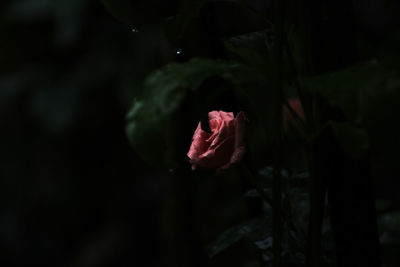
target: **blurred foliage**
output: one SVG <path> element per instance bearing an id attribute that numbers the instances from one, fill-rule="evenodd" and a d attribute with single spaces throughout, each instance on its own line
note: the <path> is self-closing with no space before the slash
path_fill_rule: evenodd
<path id="1" fill-rule="evenodd" d="M 172 15 L 175 14 L 179 0 L 167 0 L 169 1 L 155 0 L 145 1 L 141 0 L 137 1 L 131 0 L 100 0 L 110 12 L 112 14 L 123 22 L 134 28 L 140 27 L 150 24 L 155 24 Z M 142 12 L 145 10 L 150 12 Z"/>
<path id="2" fill-rule="evenodd" d="M 140 29 L 140 33 L 132 33 L 131 29 L 114 20 L 98 1 L 85 1 L 15 0 L 0 2 L 2 40 L 0 46 L 0 176 L 1 180 L 0 243 L 2 249 L 1 266 L 101 266 L 148 265 L 159 265 L 157 241 L 157 212 L 160 208 L 159 175 L 148 169 L 143 168 L 142 162 L 130 149 L 124 133 L 124 115 L 133 97 L 141 92 L 141 84 L 147 74 L 155 68 L 162 66 L 169 55 L 169 48 L 163 42 L 161 27 L 157 25 L 149 25 Z M 150 227 L 152 231 L 141 231 Z"/>
<path id="3" fill-rule="evenodd" d="M 339 108 L 343 114 L 343 119 L 352 123 L 341 124 L 341 130 L 338 128 L 339 124 L 335 124 L 333 128 L 335 133 L 338 137 L 340 144 L 347 153 L 353 157 L 359 157 L 365 154 L 370 146 L 373 167 L 377 169 L 376 176 L 385 176 L 389 177 L 397 174 L 398 170 L 398 165 L 395 159 L 400 148 L 397 142 L 393 142 L 400 133 L 400 127 L 393 123 L 400 114 L 397 104 L 400 95 L 400 77 L 398 68 L 390 67 L 375 59 L 367 62 L 362 62 L 357 65 L 342 70 L 321 75 L 317 77 L 310 77 L 304 78 L 303 85 L 313 92 L 322 95 L 327 102 L 332 106 Z M 346 136 L 343 135 L 346 130 Z"/>

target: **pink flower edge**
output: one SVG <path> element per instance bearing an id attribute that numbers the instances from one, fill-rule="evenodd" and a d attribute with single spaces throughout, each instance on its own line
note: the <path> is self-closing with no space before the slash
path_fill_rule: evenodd
<path id="1" fill-rule="evenodd" d="M 200 121 L 193 135 L 191 145 L 187 155 L 190 159 L 189 161 L 192 165 L 192 171 L 200 167 L 211 169 L 216 169 L 217 173 L 220 173 L 227 170 L 231 165 L 240 161 L 243 157 L 246 151 L 245 144 L 245 131 L 247 119 L 243 111 L 239 112 L 235 118 L 232 112 L 216 111 L 211 111 L 208 115 L 211 132 L 211 134 L 201 129 L 201 123 Z"/>

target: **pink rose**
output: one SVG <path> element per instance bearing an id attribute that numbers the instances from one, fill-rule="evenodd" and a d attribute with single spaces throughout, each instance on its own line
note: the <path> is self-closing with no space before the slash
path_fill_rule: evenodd
<path id="1" fill-rule="evenodd" d="M 282 113 L 283 119 L 283 124 L 285 131 L 289 131 L 290 126 L 298 127 L 299 126 L 296 122 L 296 120 L 293 116 L 289 109 L 285 104 L 283 107 Z M 289 105 L 296 114 L 303 120 L 305 120 L 305 115 L 301 102 L 298 98 L 291 98 L 287 100 Z"/>
<path id="2" fill-rule="evenodd" d="M 239 112 L 235 119 L 233 112 L 215 111 L 211 111 L 208 115 L 210 128 L 213 133 L 209 133 L 201 129 L 201 123 L 200 121 L 194 133 L 189 151 L 187 154 L 192 165 L 192 170 L 195 170 L 199 166 L 211 169 L 217 169 L 217 173 L 223 171 L 229 168 L 231 164 L 235 163 L 241 160 L 245 152 L 245 144 L 244 140 L 245 132 L 245 126 L 247 119 L 243 112 Z"/>

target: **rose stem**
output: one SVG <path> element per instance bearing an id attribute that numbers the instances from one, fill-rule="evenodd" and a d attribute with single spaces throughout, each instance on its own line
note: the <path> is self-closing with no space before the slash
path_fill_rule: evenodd
<path id="1" fill-rule="evenodd" d="M 272 200 L 264 190 L 262 186 L 257 182 L 253 174 L 245 164 L 239 164 L 241 165 L 241 169 L 245 172 L 245 175 L 244 176 L 248 178 L 248 180 L 250 183 L 256 190 L 260 195 L 262 199 L 266 201 L 272 208 L 273 204 Z"/>
<path id="2" fill-rule="evenodd" d="M 316 267 L 320 266 L 321 262 L 321 231 L 323 216 L 323 211 L 326 189 L 321 178 L 316 174 L 315 151 L 316 147 L 315 140 L 308 140 L 307 142 L 308 168 L 310 173 L 309 192 L 310 209 L 307 246 L 306 251 L 306 265 Z M 285 38 L 285 50 L 287 53 L 290 67 L 294 77 L 294 83 L 301 103 L 304 109 L 306 119 L 305 124 L 306 134 L 312 134 L 316 128 L 314 118 L 312 111 L 311 102 L 306 99 L 306 93 L 299 80 L 295 61 L 287 38 Z M 304 9 L 300 9 L 304 12 Z"/>
<path id="3" fill-rule="evenodd" d="M 285 0 L 276 0 L 272 3 L 274 4 L 274 20 L 276 36 L 276 43 L 274 48 L 276 76 L 275 77 L 275 115 L 273 123 L 273 126 L 275 130 L 274 137 L 274 142 L 275 146 L 274 151 L 273 187 L 273 257 L 274 255 L 273 264 L 274 267 L 281 267 L 281 259 L 282 221 L 282 179 L 281 175 L 282 147 L 282 109 L 283 97 L 282 93 L 283 81 L 283 46 L 284 24 L 284 8 Z"/>

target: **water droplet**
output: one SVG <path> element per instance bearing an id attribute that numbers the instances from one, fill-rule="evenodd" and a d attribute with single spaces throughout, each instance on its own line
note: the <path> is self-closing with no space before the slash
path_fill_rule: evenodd
<path id="1" fill-rule="evenodd" d="M 267 237 L 267 238 L 263 240 L 255 241 L 254 244 L 260 249 L 265 250 L 271 247 L 272 247 L 273 241 L 272 237 Z"/>
<path id="2" fill-rule="evenodd" d="M 183 52 L 183 50 L 181 49 L 177 49 L 176 53 L 177 55 L 181 55 Z"/>
<path id="3" fill-rule="evenodd" d="M 131 29 L 132 33 L 137 33 L 140 31 L 136 28 L 133 28 Z"/>

